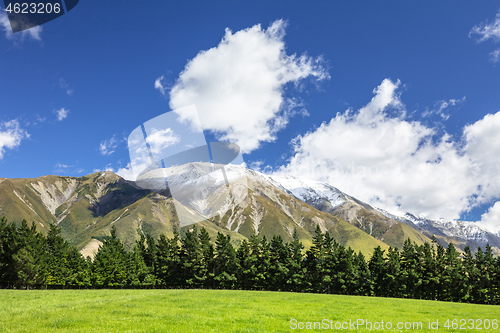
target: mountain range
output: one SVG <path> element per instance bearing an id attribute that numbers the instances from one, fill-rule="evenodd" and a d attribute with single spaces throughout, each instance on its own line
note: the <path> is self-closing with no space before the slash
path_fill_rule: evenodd
<path id="1" fill-rule="evenodd" d="M 234 246 L 253 235 L 270 238 L 278 234 L 286 241 L 290 241 L 295 230 L 306 247 L 310 247 L 316 226 L 329 233 L 341 244 L 370 255 L 376 246 L 402 248 L 404 240 L 409 238 L 418 244 L 431 241 L 433 236 L 444 246 L 451 242 L 461 250 L 468 245 L 474 250 L 489 243 L 496 253 L 500 253 L 500 235 L 488 232 L 472 222 L 458 221 L 443 222 L 429 220 L 409 213 L 403 216 L 395 216 L 383 210 L 375 208 L 347 194 L 328 184 L 288 176 L 282 177 L 265 174 L 239 166 L 226 166 L 228 178 L 237 173 L 241 179 L 238 200 L 230 200 L 222 195 L 222 190 L 209 189 L 203 198 L 193 203 L 197 206 L 212 207 L 213 214 L 208 218 L 194 224 L 186 225 L 179 220 L 179 206 L 172 196 L 171 188 L 183 188 L 177 184 L 170 184 L 170 188 L 151 190 L 143 189 L 135 182 L 126 180 L 109 171 L 94 173 L 83 177 L 45 176 L 37 178 L 12 179 L 0 178 L 0 215 L 17 224 L 24 219 L 35 222 L 38 231 L 47 231 L 51 222 L 61 227 L 63 237 L 80 250 L 83 255 L 93 256 L 113 225 L 126 248 L 130 249 L 142 233 L 157 238 L 161 233 L 171 238 L 176 228 L 182 234 L 186 228 L 205 227 L 214 240 L 218 232 L 230 235 Z M 197 179 L 191 175 L 188 179 Z"/>

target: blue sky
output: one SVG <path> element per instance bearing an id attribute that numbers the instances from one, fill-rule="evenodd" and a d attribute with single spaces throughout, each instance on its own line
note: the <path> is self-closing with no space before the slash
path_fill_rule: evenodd
<path id="1" fill-rule="evenodd" d="M 24 33 L 11 34 L 4 13 L 0 17 L 0 177 L 15 178 L 37 177 L 49 174 L 80 176 L 108 168 L 126 176 L 129 159 L 126 140 L 131 131 L 142 123 L 175 108 L 195 103 L 213 137 L 237 142 L 244 150 L 246 163 L 263 171 L 300 176 L 328 182 L 349 194 L 395 213 L 409 211 L 433 218 L 481 220 L 485 226 L 496 229 L 500 221 L 500 182 L 499 176 L 500 134 L 500 4 L 496 1 L 441 1 L 437 2 L 369 1 L 108 1 L 86 0 L 62 17 Z"/>

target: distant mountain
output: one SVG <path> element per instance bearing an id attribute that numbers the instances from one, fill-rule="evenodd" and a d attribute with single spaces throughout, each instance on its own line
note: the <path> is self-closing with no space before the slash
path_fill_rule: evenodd
<path id="1" fill-rule="evenodd" d="M 496 253 L 500 255 L 500 234 L 491 232 L 482 228 L 478 223 L 467 221 L 437 221 L 418 216 L 408 213 L 401 217 L 395 216 L 384 211 L 383 212 L 392 218 L 408 224 L 425 234 L 430 236 L 435 235 L 439 242 L 442 244 L 454 243 L 458 248 L 462 249 L 466 246 L 470 247 L 472 251 L 476 251 L 478 247 L 485 248 L 486 244 L 490 244 Z"/>
<path id="2" fill-rule="evenodd" d="M 237 187 L 228 189 L 238 196 L 238 201 L 224 195 L 225 187 L 215 186 L 222 179 L 214 179 L 212 186 L 205 187 L 201 196 L 191 195 L 190 190 L 201 186 L 198 179 L 206 171 L 196 166 L 184 169 L 183 173 L 169 181 L 169 187 L 159 184 L 155 191 L 141 189 L 137 183 L 125 180 L 111 172 L 100 172 L 81 177 L 48 176 L 26 179 L 0 179 L 0 216 L 6 216 L 8 220 L 18 223 L 23 219 L 36 222 L 38 230 L 47 231 L 49 222 L 58 224 L 62 230 L 63 237 L 79 248 L 84 255 L 92 255 L 110 231 L 112 225 L 116 226 L 118 236 L 129 250 L 141 234 L 149 234 L 156 238 L 161 234 L 171 237 L 176 228 L 182 233 L 186 228 L 205 227 L 214 240 L 218 232 L 229 234 L 235 246 L 252 235 L 270 238 L 278 234 L 286 241 L 290 241 L 295 229 L 306 247 L 310 247 L 316 226 L 331 233 L 332 237 L 340 243 L 369 255 L 377 245 L 386 250 L 389 246 L 401 248 L 405 239 L 409 238 L 419 244 L 431 241 L 432 232 L 426 229 L 422 221 L 412 221 L 408 218 L 391 217 L 327 184 L 290 177 L 270 176 L 238 166 L 227 166 L 224 177 L 230 179 L 236 175 L 242 180 Z M 195 207 L 199 212 L 212 211 L 211 217 L 195 224 L 183 226 L 179 223 L 178 212 L 184 217 L 200 218 L 188 207 Z M 171 196 L 171 191 L 183 195 L 185 208 L 181 207 Z M 437 235 L 443 242 L 447 238 L 445 227 Z M 454 236 L 448 239 L 458 244 L 464 243 Z"/>
<path id="3" fill-rule="evenodd" d="M 400 221 L 389 218 L 385 216 L 376 209 L 365 203 L 340 191 L 336 188 L 328 184 L 309 180 L 303 180 L 290 176 L 283 177 L 274 176 L 270 177 L 280 186 L 299 199 L 317 209 L 342 219 L 352 224 L 371 236 L 393 247 L 402 248 L 404 240 L 409 238 L 418 244 L 426 242 L 431 242 L 431 239 L 407 224 Z"/>

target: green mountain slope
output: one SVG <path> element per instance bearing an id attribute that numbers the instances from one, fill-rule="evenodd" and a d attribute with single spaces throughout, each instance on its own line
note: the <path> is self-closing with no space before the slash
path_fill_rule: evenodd
<path id="1" fill-rule="evenodd" d="M 332 211 L 321 211 L 297 198 L 258 172 L 244 170 L 245 196 L 236 204 L 230 201 L 224 202 L 224 198 L 218 190 L 209 193 L 206 204 L 218 206 L 217 214 L 207 220 L 181 228 L 173 200 L 168 190 L 160 193 L 138 188 L 134 182 L 127 181 L 111 172 L 100 172 L 81 177 L 46 176 L 34 179 L 0 179 L 0 214 L 17 223 L 24 219 L 35 222 L 39 231 L 48 230 L 48 224 L 55 223 L 62 227 L 62 236 L 87 254 L 91 254 L 109 233 L 112 226 L 116 227 L 118 236 L 130 249 L 141 233 L 158 237 L 161 233 L 172 238 L 175 228 L 182 234 L 185 229 L 204 226 L 214 240 L 218 232 L 231 235 L 234 246 L 253 235 L 269 239 L 278 234 L 288 243 L 295 229 L 306 248 L 311 245 L 312 237 L 317 226 L 323 231 L 329 231 L 334 239 L 340 243 L 369 255 L 375 247 L 401 246 L 406 237 L 420 243 L 431 240 L 407 225 L 385 217 L 372 208 L 354 199 Z"/>

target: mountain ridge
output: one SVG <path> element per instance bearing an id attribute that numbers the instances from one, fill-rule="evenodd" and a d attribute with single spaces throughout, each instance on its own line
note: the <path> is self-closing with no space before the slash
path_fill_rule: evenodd
<path id="1" fill-rule="evenodd" d="M 230 235 L 235 246 L 253 235 L 270 238 L 279 235 L 286 241 L 290 240 L 294 230 L 298 232 L 300 238 L 307 247 L 311 245 L 316 225 L 323 231 L 329 231 L 338 242 L 369 255 L 377 245 L 386 250 L 389 246 L 401 248 L 404 240 L 408 238 L 419 244 L 431 241 L 429 231 L 408 220 L 404 221 L 390 218 L 371 206 L 340 191 L 331 185 L 289 176 L 285 178 L 266 174 L 241 167 L 231 166 L 227 168 L 228 178 L 232 172 L 239 172 L 246 178 L 243 182 L 246 191 L 237 203 L 229 201 L 215 189 L 208 193 L 203 203 L 206 207 L 215 204 L 218 210 L 216 216 L 193 225 L 206 227 L 214 240 L 218 231 Z M 180 231 L 191 226 L 181 227 L 173 199 L 168 189 L 161 191 L 153 191 L 142 189 L 134 182 L 126 180 L 110 171 L 92 173 L 82 177 L 74 177 L 50 175 L 37 178 L 0 179 L 0 214 L 17 223 L 24 219 L 35 222 L 39 230 L 47 231 L 50 223 L 58 224 L 61 228 L 63 237 L 87 255 L 91 255 L 109 232 L 112 225 L 116 226 L 118 236 L 123 240 L 127 248 L 131 248 L 141 233 L 157 237 L 161 234 L 171 237 L 176 229 Z"/>

